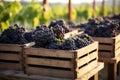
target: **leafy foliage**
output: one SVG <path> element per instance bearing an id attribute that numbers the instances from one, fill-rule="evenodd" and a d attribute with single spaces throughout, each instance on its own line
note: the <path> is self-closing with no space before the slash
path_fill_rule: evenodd
<path id="1" fill-rule="evenodd" d="M 12 2 L 4 2 L 4 0 L 0 1 L 0 20 L 1 30 L 3 31 L 7 28 L 8 28 L 10 24 L 18 23 L 20 25 L 27 26 L 27 29 L 31 29 L 32 27 L 32 29 L 36 26 L 40 24 L 47 24 L 52 20 L 61 19 L 68 20 L 68 7 L 67 5 L 63 6 L 59 5 L 50 5 L 50 7 L 43 6 L 42 7 L 40 3 L 36 2 L 34 2 L 34 0 L 28 4 L 28 3 L 25 5 L 21 5 L 21 3 L 16 1 Z M 88 4 L 84 4 L 84 5 L 77 6 L 73 6 L 72 13 L 72 20 L 75 22 L 80 23 L 84 21 L 88 21 L 86 20 L 93 17 L 93 13 L 92 6 Z M 107 15 L 112 14 L 112 10 L 111 6 L 105 6 L 105 15 Z M 96 9 L 97 13 L 96 17 L 101 16 L 102 16 L 101 6 L 96 6 Z M 116 6 L 116 13 L 119 13 L 119 7 Z"/>

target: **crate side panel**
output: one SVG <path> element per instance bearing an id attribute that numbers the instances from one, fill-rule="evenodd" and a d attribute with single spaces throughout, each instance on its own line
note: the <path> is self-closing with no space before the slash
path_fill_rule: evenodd
<path id="1" fill-rule="evenodd" d="M 28 67 L 27 69 L 27 73 L 32 74 L 42 75 L 47 76 L 55 77 L 68 78 L 74 78 L 74 75 L 72 71 L 61 70 L 53 69 L 40 68 L 32 67 Z"/>
<path id="2" fill-rule="evenodd" d="M 98 49 L 98 42 L 95 42 L 91 44 L 78 50 L 77 51 L 77 58 L 78 58 L 86 54 L 87 54 L 92 51 Z"/>
<path id="3" fill-rule="evenodd" d="M 20 63 L 10 63 L 0 62 L 0 69 L 4 69 L 13 70 L 22 70 L 22 67 Z"/>
<path id="4" fill-rule="evenodd" d="M 64 50 L 54 50 L 41 48 L 25 48 L 25 53 L 26 55 L 30 55 L 43 56 L 53 57 L 57 57 L 60 58 L 58 57 L 63 58 L 74 58 L 74 54 L 70 51 Z"/>
<path id="5" fill-rule="evenodd" d="M 18 52 L 22 51 L 22 46 L 18 45 L 8 44 L 0 44 L 0 51 L 14 51 Z"/>
<path id="6" fill-rule="evenodd" d="M 68 68 L 72 68 L 72 67 L 73 63 L 72 65 L 71 61 L 60 60 L 52 59 L 47 58 L 49 59 L 45 58 L 37 58 L 27 57 L 26 62 L 28 64 L 39 65 L 48 66 L 57 67 Z"/>
<path id="7" fill-rule="evenodd" d="M 104 63 L 100 63 L 100 61 L 97 66 L 98 67 L 96 67 L 92 70 L 88 72 L 82 76 L 76 79 L 77 80 L 87 80 L 97 73 L 104 68 Z"/>
<path id="8" fill-rule="evenodd" d="M 14 54 L 4 53 L 0 53 L 0 60 L 12 60 L 19 61 L 20 56 L 18 54 Z"/>
<path id="9" fill-rule="evenodd" d="M 99 50 L 102 50 L 113 51 L 113 46 L 111 45 L 100 44 L 99 46 Z"/>
<path id="10" fill-rule="evenodd" d="M 99 61 L 95 60 L 91 62 L 90 63 L 83 67 L 78 70 L 77 71 L 77 78 L 81 77 L 82 76 L 92 70 L 97 66 L 97 62 Z"/>
<path id="11" fill-rule="evenodd" d="M 103 52 L 99 51 L 98 54 L 99 59 L 101 57 L 105 58 L 109 58 L 113 57 L 113 56 L 112 52 Z"/>
<path id="12" fill-rule="evenodd" d="M 77 60 L 77 67 L 79 67 L 85 64 L 94 59 L 98 57 L 98 52 L 96 51 L 84 57 Z"/>
<path id="13" fill-rule="evenodd" d="M 95 41 L 99 41 L 99 43 L 104 43 L 113 44 L 113 39 L 111 38 L 99 37 L 92 37 Z"/>

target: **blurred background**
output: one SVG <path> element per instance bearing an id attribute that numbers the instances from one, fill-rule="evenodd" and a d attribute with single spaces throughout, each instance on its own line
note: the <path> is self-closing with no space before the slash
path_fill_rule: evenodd
<path id="1" fill-rule="evenodd" d="M 119 14 L 120 12 L 120 0 L 0 0 L 0 31 L 5 31 L 3 30 L 9 27 L 9 25 L 16 23 L 24 27 L 29 30 L 35 28 L 37 25 L 44 24 L 48 25 L 52 20 L 63 19 L 67 22 L 69 21 L 73 21 L 76 24 L 78 24 L 86 22 L 89 18 L 98 17 L 107 16 L 115 14 Z"/>

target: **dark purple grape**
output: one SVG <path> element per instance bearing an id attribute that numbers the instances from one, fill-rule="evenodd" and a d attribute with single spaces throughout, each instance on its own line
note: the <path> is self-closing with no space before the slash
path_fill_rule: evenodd
<path id="1" fill-rule="evenodd" d="M 23 36 L 25 32 L 25 28 L 21 27 L 20 27 L 16 24 L 14 24 L 15 28 L 12 28 L 11 25 L 8 29 L 4 30 L 2 34 L 1 33 L 1 38 L 0 43 L 14 44 L 24 44 L 29 42 L 23 37 L 25 36 Z"/>

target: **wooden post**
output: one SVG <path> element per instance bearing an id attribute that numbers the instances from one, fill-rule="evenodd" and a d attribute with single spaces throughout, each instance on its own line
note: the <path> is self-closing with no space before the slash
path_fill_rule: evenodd
<path id="1" fill-rule="evenodd" d="M 98 73 L 97 73 L 88 80 L 98 80 Z"/>
<path id="2" fill-rule="evenodd" d="M 105 6 L 105 0 L 102 0 L 102 11 L 101 9 L 102 13 L 102 16 L 106 15 L 104 14 Z"/>
<path id="3" fill-rule="evenodd" d="M 113 2 L 112 9 L 114 15 L 115 13 L 116 9 L 115 11 L 116 0 L 113 0 L 112 4 Z"/>
<path id="4" fill-rule="evenodd" d="M 44 9 L 42 10 L 46 11 L 48 7 L 48 0 L 43 0 L 43 3 Z"/>
<path id="5" fill-rule="evenodd" d="M 48 5 L 48 0 L 43 0 L 43 5 Z"/>
<path id="6" fill-rule="evenodd" d="M 47 14 L 45 13 L 49 13 L 49 5 L 48 0 L 43 0 L 43 14 L 41 15 Z M 43 23 L 47 24 L 45 25 L 48 25 L 48 22 L 47 21 Z"/>
<path id="7" fill-rule="evenodd" d="M 72 17 L 72 4 L 71 0 L 69 0 L 68 7 L 68 21 L 71 21 Z"/>
<path id="8" fill-rule="evenodd" d="M 113 63 L 112 65 L 112 63 L 108 63 L 108 79 L 106 80 L 116 80 L 117 74 L 117 63 Z"/>
<path id="9" fill-rule="evenodd" d="M 120 69 L 119 68 L 120 62 L 118 62 L 117 67 L 117 75 L 119 76 L 120 73 L 119 72 Z"/>
<path id="10" fill-rule="evenodd" d="M 96 0 L 93 0 L 93 17 L 96 17 Z"/>

